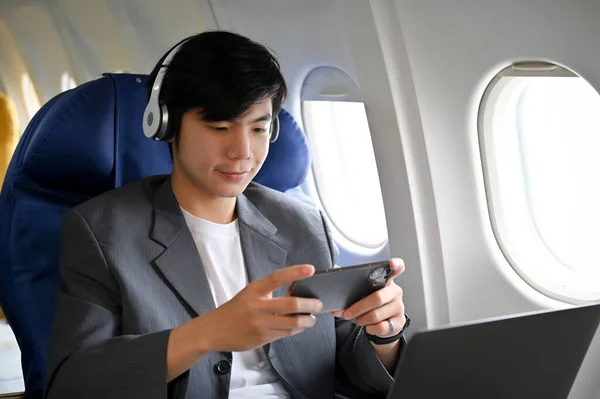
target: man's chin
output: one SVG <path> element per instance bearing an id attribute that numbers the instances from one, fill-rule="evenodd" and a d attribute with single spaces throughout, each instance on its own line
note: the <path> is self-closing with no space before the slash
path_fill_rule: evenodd
<path id="1" fill-rule="evenodd" d="M 227 187 L 220 187 L 218 191 L 218 196 L 224 198 L 232 198 L 237 197 L 244 192 L 250 182 L 244 183 L 240 183 L 234 184 L 227 184 Z"/>
<path id="2" fill-rule="evenodd" d="M 220 195 L 217 195 L 221 198 L 236 198 L 243 192 L 238 192 L 234 193 L 232 192 L 229 192 L 225 193 L 220 193 Z"/>

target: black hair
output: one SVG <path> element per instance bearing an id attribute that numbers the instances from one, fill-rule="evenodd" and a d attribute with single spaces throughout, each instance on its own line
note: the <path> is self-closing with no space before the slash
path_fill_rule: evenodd
<path id="1" fill-rule="evenodd" d="M 199 107 L 202 111 L 202 118 L 208 121 L 221 121 L 232 120 L 243 115 L 257 102 L 267 97 L 272 99 L 273 118 L 278 114 L 287 95 L 287 86 L 281 73 L 279 63 L 273 54 L 264 46 L 236 33 L 224 31 L 207 31 L 190 37 L 182 46 L 169 64 L 163 81 L 159 100 L 167 105 L 169 112 L 169 129 L 173 129 L 176 147 L 179 140 L 182 114 L 190 109 Z M 163 55 L 150 74 L 147 85 L 149 99 L 152 86 L 159 70 L 170 50 Z"/>

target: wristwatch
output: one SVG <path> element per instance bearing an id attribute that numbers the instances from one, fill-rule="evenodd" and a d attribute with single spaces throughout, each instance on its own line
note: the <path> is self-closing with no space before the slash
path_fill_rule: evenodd
<path id="1" fill-rule="evenodd" d="M 365 334 L 370 341 L 377 345 L 382 345 L 391 343 L 396 341 L 400 339 L 404 334 L 406 330 L 409 327 L 411 319 L 405 314 L 406 321 L 401 331 L 397 334 L 393 336 L 385 338 L 382 338 L 375 335 L 370 334 L 365 331 L 364 330 Z"/>

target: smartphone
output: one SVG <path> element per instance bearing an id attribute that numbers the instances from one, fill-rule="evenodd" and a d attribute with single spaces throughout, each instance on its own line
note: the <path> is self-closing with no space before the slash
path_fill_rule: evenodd
<path id="1" fill-rule="evenodd" d="M 303 280 L 296 281 L 291 288 L 290 296 L 319 299 L 323 304 L 323 309 L 319 313 L 326 313 L 346 309 L 363 298 L 384 287 L 393 273 L 388 261 L 371 263 L 330 269 L 318 271 L 312 276 Z"/>

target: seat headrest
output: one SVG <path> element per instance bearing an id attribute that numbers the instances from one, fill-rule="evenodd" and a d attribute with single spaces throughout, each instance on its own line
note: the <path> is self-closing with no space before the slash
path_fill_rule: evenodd
<path id="1" fill-rule="evenodd" d="M 58 190 L 86 196 L 94 196 L 150 175 L 170 173 L 172 165 L 167 143 L 146 139 L 142 132 L 141 121 L 147 98 L 144 75 L 127 74 L 104 74 L 102 78 L 89 82 L 56 97 L 36 122 L 24 138 L 28 142 L 19 161 L 25 178 L 50 190 Z"/>
<path id="2" fill-rule="evenodd" d="M 106 74 L 101 78 L 59 95 L 26 138 L 29 142 L 21 160 L 23 172 L 29 179 L 51 190 L 70 191 L 77 187 L 78 194 L 94 196 L 110 189 L 124 185 L 147 176 L 168 173 L 173 169 L 167 143 L 147 139 L 142 132 L 141 122 L 147 98 L 146 85 L 147 75 L 121 74 Z M 279 115 L 280 121 L 280 135 L 277 141 L 271 145 L 267 159 L 254 181 L 279 191 L 285 191 L 303 183 L 309 171 L 311 158 L 306 137 L 292 116 L 286 110 L 281 110 Z"/>
<path id="3" fill-rule="evenodd" d="M 279 112 L 280 133 L 279 138 L 270 146 L 269 153 L 259 173 L 255 176 L 254 181 L 261 184 L 279 191 L 284 192 L 300 185 L 305 181 L 310 169 L 311 161 L 311 155 L 307 138 L 291 114 L 283 109 Z"/>

